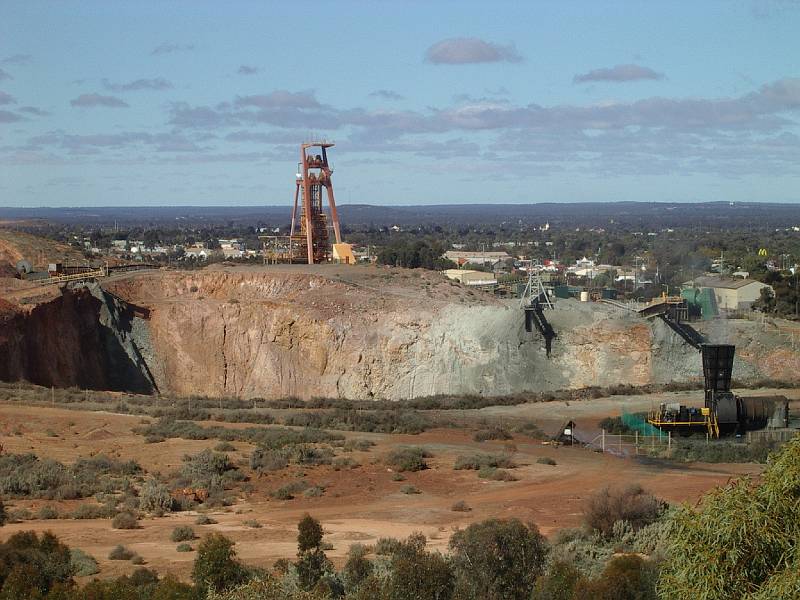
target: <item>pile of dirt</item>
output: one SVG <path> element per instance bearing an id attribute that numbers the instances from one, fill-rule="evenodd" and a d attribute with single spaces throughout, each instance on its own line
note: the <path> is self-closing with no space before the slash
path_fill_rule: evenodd
<path id="1" fill-rule="evenodd" d="M 96 441 L 101 440 L 106 440 L 111 439 L 116 437 L 116 434 L 112 433 L 107 430 L 103 428 L 97 428 L 88 432 L 82 436 L 83 439 Z"/>
<path id="2" fill-rule="evenodd" d="M 65 262 L 80 263 L 84 262 L 83 253 L 67 245 L 46 238 L 10 229 L 0 229 L 0 277 L 16 277 L 16 265 L 21 260 L 26 260 L 35 266 L 44 267 L 51 262 Z"/>

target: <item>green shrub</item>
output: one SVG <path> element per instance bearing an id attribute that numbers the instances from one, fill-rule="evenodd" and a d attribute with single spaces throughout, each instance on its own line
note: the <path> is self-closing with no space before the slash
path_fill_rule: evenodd
<path id="1" fill-rule="evenodd" d="M 362 439 L 349 439 L 344 442 L 342 447 L 343 451 L 347 452 L 358 451 L 369 451 L 376 444 L 370 440 Z"/>
<path id="2" fill-rule="evenodd" d="M 254 519 L 251 519 L 243 521 L 243 525 L 244 525 L 251 528 L 257 529 L 262 528 L 262 524 L 256 520 Z"/>
<path id="3" fill-rule="evenodd" d="M 263 447 L 259 447 L 254 450 L 250 457 L 250 467 L 254 470 L 264 472 L 278 471 L 287 467 L 289 463 L 288 453 L 283 449 L 272 449 Z"/>
<path id="4" fill-rule="evenodd" d="M 70 560 L 75 576 L 82 577 L 90 576 L 99 573 L 100 570 L 96 559 L 79 548 L 70 548 Z"/>
<path id="5" fill-rule="evenodd" d="M 222 487 L 222 477 L 226 472 L 236 468 L 230 460 L 227 454 L 216 453 L 206 449 L 196 454 L 184 456 L 180 475 L 193 487 L 199 487 L 208 489 Z"/>
<path id="6" fill-rule="evenodd" d="M 77 506 L 69 515 L 70 518 L 75 519 L 87 519 L 110 518 L 114 517 L 117 513 L 113 506 L 84 503 Z"/>
<path id="7" fill-rule="evenodd" d="M 515 468 L 516 465 L 508 454 L 475 454 L 471 455 L 462 455 L 457 457 L 454 466 L 454 470 L 464 470 L 466 469 L 477 470 L 489 468 Z"/>
<path id="8" fill-rule="evenodd" d="M 174 528 L 171 534 L 171 540 L 174 542 L 180 542 L 194 540 L 196 537 L 195 533 L 192 527 L 187 525 L 182 525 Z"/>
<path id="9" fill-rule="evenodd" d="M 396 553 L 400 549 L 402 542 L 394 538 L 379 538 L 375 544 L 374 549 L 374 553 L 378 556 L 389 556 Z"/>
<path id="10" fill-rule="evenodd" d="M 417 494 L 421 493 L 419 489 L 412 485 L 405 485 L 400 488 L 401 493 L 409 495 Z"/>
<path id="11" fill-rule="evenodd" d="M 317 485 L 313 485 L 315 486 L 310 487 L 303 492 L 304 497 L 311 498 L 319 497 L 323 496 L 325 490 L 323 486 Z"/>
<path id="12" fill-rule="evenodd" d="M 696 505 L 679 507 L 670 517 L 667 559 L 662 568 L 658 585 L 660 597 L 669 600 L 688 598 L 706 598 L 710 600 L 729 598 L 746 598 L 756 600 L 795 598 L 800 587 L 800 571 L 798 501 L 800 486 L 800 437 L 795 436 L 782 450 L 772 456 L 767 467 L 756 482 L 744 477 L 708 492 Z"/>
<path id="13" fill-rule="evenodd" d="M 135 553 L 122 545 L 117 545 L 109 552 L 108 559 L 111 560 L 129 560 L 135 556 Z"/>
<path id="14" fill-rule="evenodd" d="M 192 571 L 192 578 L 200 593 L 204 594 L 209 588 L 219 592 L 227 590 L 242 582 L 246 576 L 245 570 L 236 558 L 233 542 L 219 533 L 211 533 L 203 539 L 198 548 Z"/>
<path id="15" fill-rule="evenodd" d="M 391 477 L 392 481 L 398 482 L 405 481 L 406 477 L 400 473 L 393 473 Z"/>
<path id="16" fill-rule="evenodd" d="M 463 499 L 454 503 L 451 507 L 451 511 L 458 512 L 468 512 L 472 510 L 469 506 Z"/>
<path id="17" fill-rule="evenodd" d="M 614 549 L 611 542 L 597 533 L 583 528 L 570 528 L 560 530 L 554 535 L 550 545 L 550 559 L 551 564 L 558 562 L 566 562 L 575 566 L 580 572 L 588 577 L 594 577 L 600 574 L 609 560 L 614 554 Z"/>
<path id="18" fill-rule="evenodd" d="M 19 508 L 8 511 L 7 516 L 7 520 L 12 523 L 18 523 L 24 521 L 33 519 L 33 515 L 29 509 L 25 508 Z"/>
<path id="19" fill-rule="evenodd" d="M 456 578 L 455 597 L 466 600 L 480 600 L 492 598 L 515 600 L 528 600 L 536 578 L 543 574 L 547 555 L 547 541 L 533 524 L 525 524 L 516 519 L 507 520 L 489 519 L 454 533 L 450 540 L 451 561 Z"/>
<path id="20" fill-rule="evenodd" d="M 345 438 L 340 434 L 333 433 L 309 428 L 301 430 L 275 427 L 270 428 L 258 427 L 253 427 L 242 429 L 234 429 L 221 426 L 202 427 L 191 421 L 183 421 L 170 418 L 161 418 L 155 424 L 135 428 L 135 432 L 141 435 L 158 435 L 167 438 L 178 438 L 198 440 L 217 439 L 224 441 L 240 441 L 275 449 L 294 444 L 303 444 L 327 442 Z"/>
<path id="21" fill-rule="evenodd" d="M 536 582 L 531 600 L 573 600 L 575 597 L 575 591 L 578 584 L 581 579 L 581 574 L 571 562 L 563 560 L 557 560 L 550 565 L 546 573 L 538 578 Z"/>
<path id="22" fill-rule="evenodd" d="M 218 522 L 211 517 L 205 514 L 201 514 L 196 518 L 195 524 L 200 525 L 208 525 L 215 524 Z"/>
<path id="23" fill-rule="evenodd" d="M 181 553 L 194 551 L 194 548 L 188 543 L 181 543 L 176 547 L 176 551 Z"/>
<path id="24" fill-rule="evenodd" d="M 429 468 L 425 460 L 433 455 L 422 447 L 405 447 L 391 451 L 386 457 L 386 463 L 400 471 L 419 471 Z"/>
<path id="25" fill-rule="evenodd" d="M 618 521 L 627 521 L 634 531 L 657 520 L 665 508 L 665 504 L 652 495 L 645 492 L 639 484 L 633 484 L 622 487 L 606 487 L 589 498 L 584 513 L 584 520 L 587 527 L 607 537 L 612 536 L 614 524 Z"/>
<path id="26" fill-rule="evenodd" d="M 143 484 L 139 494 L 139 505 L 142 510 L 151 513 L 161 513 L 171 511 L 173 502 L 167 487 L 153 478 L 149 478 Z"/>
<path id="27" fill-rule="evenodd" d="M 332 462 L 333 469 L 337 471 L 344 470 L 349 470 L 354 469 L 360 466 L 358 462 L 348 457 L 341 457 L 339 458 L 335 458 Z"/>
<path id="28" fill-rule="evenodd" d="M 295 494 L 302 492 L 309 488 L 310 484 L 302 480 L 300 480 L 285 485 L 268 493 L 273 498 L 281 500 L 288 500 L 293 499 Z"/>
<path id="29" fill-rule="evenodd" d="M 373 572 L 373 564 L 367 559 L 368 549 L 361 544 L 355 543 L 350 546 L 348 551 L 347 560 L 342 570 L 342 576 L 347 590 L 356 590 Z"/>
<path id="30" fill-rule="evenodd" d="M 524 423 L 517 425 L 514 429 L 515 432 L 526 436 L 535 439 L 544 439 L 546 436 L 536 424 L 532 422 L 524 422 Z"/>
<path id="31" fill-rule="evenodd" d="M 634 600 L 656 598 L 656 587 L 658 567 L 636 555 L 613 556 L 600 576 L 594 580 L 581 582 L 578 586 L 576 596 L 579 600 L 592 599 Z"/>
<path id="32" fill-rule="evenodd" d="M 232 452 L 236 451 L 236 447 L 232 444 L 226 441 L 224 441 L 217 444 L 214 448 L 215 451 L 220 452 Z"/>
<path id="33" fill-rule="evenodd" d="M 511 440 L 513 437 L 508 431 L 503 428 L 498 426 L 494 426 L 476 432 L 473 437 L 474 441 L 479 442 L 494 440 Z"/>
<path id="34" fill-rule="evenodd" d="M 59 518 L 59 513 L 57 509 L 49 505 L 42 505 L 37 513 L 37 518 L 43 520 L 51 520 Z"/>
<path id="35" fill-rule="evenodd" d="M 504 481 L 508 482 L 512 481 L 516 481 L 516 479 L 512 474 L 507 471 L 493 467 L 483 467 L 478 472 L 478 477 L 482 479 L 487 479 L 495 481 Z"/>
<path id="36" fill-rule="evenodd" d="M 10 600 L 47 597 L 50 590 L 57 587 L 63 589 L 71 587 L 74 572 L 70 550 L 51 533 L 47 532 L 40 536 L 32 531 L 21 531 L 9 536 L 4 542 L 0 542 L 0 556 L 2 556 L 2 591 L 0 597 Z M 60 596 L 58 591 L 49 597 Z"/>
<path id="37" fill-rule="evenodd" d="M 124 490 L 129 486 L 128 478 L 141 472 L 140 466 L 134 461 L 121 462 L 102 455 L 89 458 L 80 458 L 70 467 L 51 459 L 40 460 L 35 454 L 5 454 L 0 457 L 0 494 L 15 497 L 32 497 L 65 500 L 91 496 L 100 491 L 110 492 Z"/>
<path id="38" fill-rule="evenodd" d="M 783 442 L 767 440 L 746 443 L 722 441 L 716 441 L 709 443 L 705 440 L 693 440 L 689 439 L 674 441 L 671 453 L 667 456 L 672 460 L 686 462 L 731 463 L 744 463 L 748 462 L 765 463 L 770 454 L 782 446 Z"/>
<path id="39" fill-rule="evenodd" d="M 537 465 L 538 464 L 549 465 L 553 466 L 557 465 L 557 462 L 553 459 L 549 457 L 541 457 L 536 460 Z"/>
<path id="40" fill-rule="evenodd" d="M 127 512 L 121 512 L 114 517 L 112 521 L 112 528 L 117 529 L 136 529 L 138 526 L 138 520 L 134 514 Z"/>

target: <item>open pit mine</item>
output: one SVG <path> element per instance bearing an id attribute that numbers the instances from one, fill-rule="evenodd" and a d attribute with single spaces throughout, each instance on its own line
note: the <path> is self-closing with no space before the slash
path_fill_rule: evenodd
<path id="1" fill-rule="evenodd" d="M 541 334 L 527 331 L 519 301 L 497 299 L 446 280 L 440 273 L 369 267 L 286 265 L 266 267 L 216 267 L 194 271 L 154 271 L 108 277 L 100 283 L 71 284 L 44 297 L 0 305 L 0 380 L 24 380 L 47 386 L 238 398 L 321 397 L 403 399 L 440 394 L 496 395 L 594 386 L 699 381 L 702 375 L 695 349 L 659 319 L 650 320 L 607 304 L 559 300 L 546 317 L 557 333 L 549 358 Z M 731 320 L 698 325 L 708 340 L 736 344 L 738 358 L 733 375 L 736 380 L 767 378 L 798 379 L 800 360 L 795 352 L 750 321 Z"/>

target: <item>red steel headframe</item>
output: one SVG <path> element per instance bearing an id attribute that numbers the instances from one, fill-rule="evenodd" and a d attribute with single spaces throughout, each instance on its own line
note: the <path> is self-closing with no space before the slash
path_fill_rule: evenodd
<path id="1" fill-rule="evenodd" d="M 323 261 L 328 256 L 330 248 L 327 232 L 327 221 L 322 208 L 322 190 L 326 190 L 336 242 L 341 243 L 340 226 L 335 201 L 331 176 L 332 172 L 328 160 L 327 149 L 334 146 L 333 142 L 310 142 L 301 144 L 299 170 L 297 176 L 290 235 L 295 237 L 297 207 L 299 197 L 302 201 L 301 224 L 301 237 L 305 236 L 308 264 Z M 308 154 L 307 149 L 316 147 L 321 149 L 321 155 Z"/>

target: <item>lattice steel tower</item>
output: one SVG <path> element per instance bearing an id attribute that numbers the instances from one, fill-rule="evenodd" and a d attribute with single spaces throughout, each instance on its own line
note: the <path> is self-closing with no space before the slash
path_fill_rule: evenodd
<path id="1" fill-rule="evenodd" d="M 311 264 L 328 261 L 331 253 L 331 246 L 328 233 L 327 217 L 323 209 L 323 190 L 327 191 L 327 196 L 336 243 L 341 243 L 340 227 L 335 202 L 331 177 L 332 171 L 328 161 L 327 149 L 334 146 L 333 142 L 323 142 L 302 143 L 300 153 L 300 161 L 296 178 L 296 188 L 290 234 L 293 246 L 296 242 L 298 248 L 305 245 L 308 263 Z M 295 234 L 298 203 L 298 198 L 301 198 L 300 234 Z M 308 151 L 312 148 L 320 148 L 321 154 Z"/>

